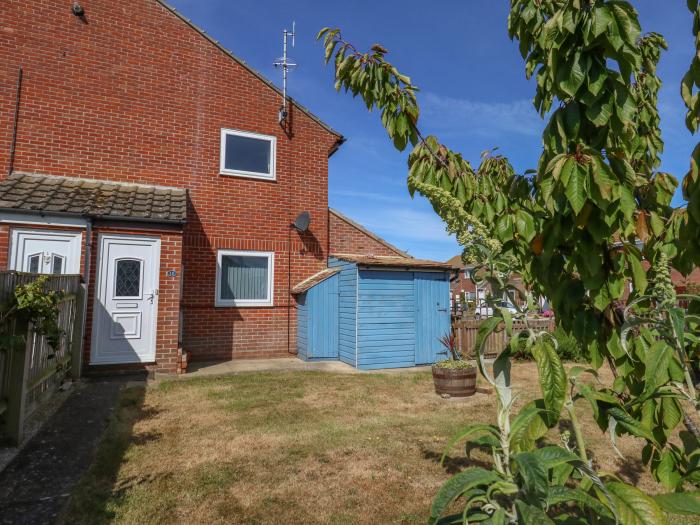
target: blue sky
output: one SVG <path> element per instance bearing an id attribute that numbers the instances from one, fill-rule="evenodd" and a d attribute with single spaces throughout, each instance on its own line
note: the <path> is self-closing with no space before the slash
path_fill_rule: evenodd
<path id="1" fill-rule="evenodd" d="M 406 153 L 396 152 L 387 138 L 376 113 L 368 113 L 361 101 L 334 91 L 331 67 L 323 66 L 321 45 L 315 41 L 316 32 L 324 26 L 340 27 L 345 37 L 361 49 L 378 42 L 390 50 L 389 59 L 420 88 L 421 130 L 434 134 L 477 166 L 481 151 L 498 146 L 520 172 L 535 166 L 541 150 L 541 134 L 544 124 L 531 105 L 535 87 L 525 79 L 523 63 L 515 45 L 508 39 L 506 27 L 508 1 L 481 0 L 443 0 L 439 2 L 383 0 L 345 2 L 242 0 L 169 0 L 174 7 L 233 52 L 277 84 L 281 84 L 281 74 L 271 64 L 281 53 L 281 31 L 295 20 L 297 31 L 296 46 L 289 54 L 300 65 L 290 76 L 288 93 L 349 139 L 329 161 L 330 204 L 414 256 L 444 260 L 461 251 L 453 238 L 448 237 L 441 222 L 427 201 L 419 197 L 411 199 L 406 188 Z M 655 31 L 665 35 L 670 49 L 663 54 L 658 72 L 665 83 L 659 96 L 665 145 L 662 168 L 682 179 L 695 141 L 683 126 L 684 110 L 679 94 L 679 83 L 692 56 L 691 16 L 682 1 L 636 0 L 644 32 Z M 683 202 L 677 194 L 676 204 Z"/>

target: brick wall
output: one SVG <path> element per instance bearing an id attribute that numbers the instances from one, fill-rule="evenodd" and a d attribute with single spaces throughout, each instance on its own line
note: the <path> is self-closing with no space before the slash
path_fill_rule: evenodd
<path id="1" fill-rule="evenodd" d="M 277 123 L 280 95 L 155 0 L 92 0 L 84 3 L 87 24 L 71 14 L 70 2 L 5 0 L 0 16 L 0 178 L 5 176 L 12 130 L 17 70 L 23 64 L 24 74 L 14 170 L 48 174 L 185 187 L 189 190 L 188 222 L 183 236 L 183 264 L 184 348 L 200 359 L 282 355 L 287 352 L 288 311 L 292 313 L 290 347 L 295 349 L 294 332 L 296 324 L 287 291 L 289 280 L 292 285 L 325 267 L 328 244 L 327 193 L 328 155 L 339 138 L 295 106 L 290 107 L 291 135 Z M 265 308 L 214 308 L 216 250 L 223 247 L 275 251 L 274 307 Z M 219 175 L 220 128 L 231 128 L 273 135 L 277 138 L 277 181 L 266 181 Z M 290 231 L 289 224 L 303 210 L 310 211 L 313 223 L 305 236 Z M 286 271 L 291 256 L 291 275 Z"/>
<path id="2" fill-rule="evenodd" d="M 700 268 L 695 268 L 688 276 L 684 276 L 676 270 L 672 268 L 671 274 L 671 278 L 676 288 L 683 292 L 689 289 L 698 289 L 700 286 Z"/>
<path id="3" fill-rule="evenodd" d="M 370 232 L 360 225 L 336 211 L 331 209 L 329 213 L 330 241 L 330 253 L 337 253 L 386 256 L 407 256 L 407 254 Z"/>
<path id="4" fill-rule="evenodd" d="M 0 224 L 0 270 L 9 269 L 9 256 L 10 234 L 10 224 Z"/>
<path id="5" fill-rule="evenodd" d="M 470 278 L 466 277 L 463 268 L 457 273 L 457 277 L 454 277 L 450 284 L 452 296 L 459 296 L 462 292 L 469 293 L 473 293 L 476 291 L 476 287 Z"/>

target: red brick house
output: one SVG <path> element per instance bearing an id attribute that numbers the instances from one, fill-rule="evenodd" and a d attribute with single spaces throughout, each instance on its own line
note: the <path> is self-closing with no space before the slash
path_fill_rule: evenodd
<path id="1" fill-rule="evenodd" d="M 447 263 L 459 269 L 451 280 L 450 286 L 452 307 L 456 309 L 456 304 L 466 302 L 468 307 L 472 307 L 485 304 L 484 302 L 488 294 L 488 286 L 477 286 L 471 279 L 472 266 L 464 264 L 460 254 L 448 259 Z M 511 275 L 510 284 L 522 290 L 523 288 L 522 279 L 518 274 Z M 522 304 L 521 296 L 517 295 L 513 298 L 516 304 Z M 463 306 L 459 308 L 467 308 Z"/>
<path id="2" fill-rule="evenodd" d="M 334 209 L 329 209 L 330 249 L 330 254 L 361 254 L 375 256 L 388 256 L 411 257 L 407 253 L 394 246 L 356 222 Z"/>
<path id="3" fill-rule="evenodd" d="M 84 341 L 84 360 L 92 369 L 136 367 L 171 373 L 180 371 L 184 351 L 200 360 L 282 356 L 295 351 L 295 304 L 289 290 L 297 283 L 325 268 L 330 250 L 370 250 L 392 255 L 405 254 L 328 208 L 328 160 L 344 138 L 296 102 L 290 103 L 288 119 L 279 122 L 281 94 L 273 85 L 160 0 L 84 0 L 84 14 L 76 16 L 67 0 L 4 0 L 0 20 L 0 269 L 53 273 L 82 273 L 88 286 L 88 313 Z M 310 227 L 303 233 L 290 226 L 302 211 L 311 213 Z"/>

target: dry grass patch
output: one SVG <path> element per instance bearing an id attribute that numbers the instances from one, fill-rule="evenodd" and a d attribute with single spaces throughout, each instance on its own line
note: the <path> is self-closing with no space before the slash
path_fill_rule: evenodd
<path id="1" fill-rule="evenodd" d="M 444 400 L 433 394 L 432 377 L 427 373 L 341 375 L 306 372 L 256 373 L 224 377 L 163 382 L 146 390 L 126 389 L 91 471 L 75 491 L 64 519 L 64 523 L 176 523 L 307 524 L 424 523 L 433 494 L 450 475 L 470 464 L 488 461 L 484 455 L 468 461 L 460 449 L 455 449 L 443 468 L 437 463 L 448 438 L 465 423 L 493 420 L 495 395 L 478 394 L 464 401 Z M 591 419 L 584 418 L 595 461 L 605 470 L 613 472 L 645 489 L 654 490 L 655 485 L 639 462 L 619 460 Z M 514 381 L 522 393 L 520 404 L 537 396 L 536 369 L 531 362 L 514 365 Z M 629 459 L 638 457 L 640 445 L 634 439 L 619 439 L 618 446 Z"/>

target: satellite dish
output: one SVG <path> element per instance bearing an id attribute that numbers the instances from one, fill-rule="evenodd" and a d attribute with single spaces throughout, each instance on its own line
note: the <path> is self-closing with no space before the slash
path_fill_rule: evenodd
<path id="1" fill-rule="evenodd" d="M 297 217 L 293 223 L 292 226 L 296 229 L 301 232 L 306 232 L 309 227 L 311 219 L 309 211 L 302 211 Z"/>

